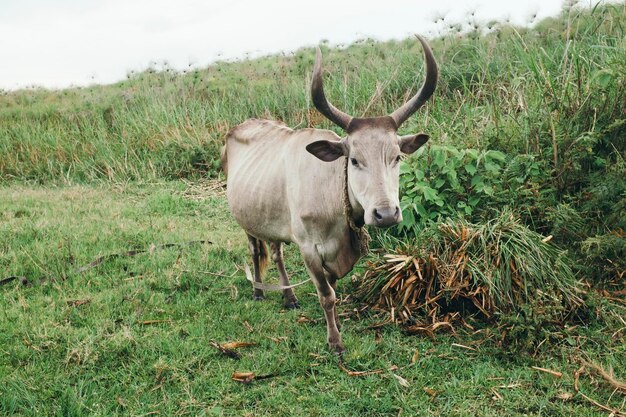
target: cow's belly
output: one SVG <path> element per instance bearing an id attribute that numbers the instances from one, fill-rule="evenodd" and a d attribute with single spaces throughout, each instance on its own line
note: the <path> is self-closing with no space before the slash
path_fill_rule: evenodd
<path id="1" fill-rule="evenodd" d="M 285 199 L 284 193 L 276 187 L 269 187 L 258 177 L 250 176 L 244 178 L 236 176 L 228 177 L 227 193 L 230 209 L 237 223 L 249 234 L 260 239 L 268 241 L 291 242 L 292 238 L 290 223 L 290 214 L 288 208 L 284 203 Z"/>

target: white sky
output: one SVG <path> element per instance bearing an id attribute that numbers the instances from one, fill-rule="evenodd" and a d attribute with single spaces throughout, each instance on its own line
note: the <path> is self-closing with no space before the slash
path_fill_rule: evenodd
<path id="1" fill-rule="evenodd" d="M 516 24 L 527 24 L 535 13 L 538 19 L 559 13 L 563 0 L 376 0 L 322 0 L 301 2 L 297 0 L 240 0 L 215 2 L 207 0 L 0 0 L 0 89 L 13 89 L 35 85 L 55 88 L 96 83 L 111 83 L 124 78 L 129 70 L 143 70 L 153 62 L 167 61 L 171 67 L 182 69 L 190 65 L 200 67 L 219 59 L 230 59 L 284 51 L 289 52 L 304 46 L 312 46 L 325 39 L 333 45 L 349 43 L 365 36 L 383 40 L 404 38 L 416 33 L 434 37 L 448 23 L 467 22 L 472 11 L 477 22 L 508 18 Z M 434 23 L 436 17 L 446 17 L 444 22 Z"/>

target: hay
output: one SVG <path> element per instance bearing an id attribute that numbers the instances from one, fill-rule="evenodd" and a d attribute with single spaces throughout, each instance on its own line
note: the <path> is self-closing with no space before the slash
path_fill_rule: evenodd
<path id="1" fill-rule="evenodd" d="M 510 211 L 504 211 L 500 216 L 484 224 L 473 224 L 460 220 L 452 220 L 425 228 L 416 239 L 402 244 L 367 262 L 367 271 L 358 283 L 356 296 L 376 308 L 389 312 L 393 321 L 410 325 L 409 329 L 430 334 L 438 329 L 453 329 L 451 323 L 469 315 L 492 318 L 496 312 L 512 311 L 531 300 L 542 298 L 573 308 L 583 302 L 577 295 L 578 285 L 564 253 L 536 233 L 523 226 Z"/>

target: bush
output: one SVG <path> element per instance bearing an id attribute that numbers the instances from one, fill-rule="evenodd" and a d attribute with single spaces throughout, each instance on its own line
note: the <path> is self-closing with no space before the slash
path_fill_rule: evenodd
<path id="1" fill-rule="evenodd" d="M 475 149 L 457 149 L 451 146 L 432 145 L 418 149 L 415 156 L 401 165 L 400 187 L 402 191 L 401 206 L 404 220 L 400 226 L 400 231 L 411 231 L 426 221 L 454 215 L 458 212 L 470 216 L 478 211 L 484 210 L 487 203 L 496 191 L 500 191 L 501 183 L 499 179 L 506 157 L 502 152 L 490 150 L 486 151 L 479 151 Z"/>
<path id="2" fill-rule="evenodd" d="M 621 230 L 616 232 L 587 238 L 581 243 L 582 259 L 587 266 L 595 269 L 595 274 L 605 277 L 605 282 L 611 282 L 618 285 L 623 288 L 626 283 L 626 233 Z"/>

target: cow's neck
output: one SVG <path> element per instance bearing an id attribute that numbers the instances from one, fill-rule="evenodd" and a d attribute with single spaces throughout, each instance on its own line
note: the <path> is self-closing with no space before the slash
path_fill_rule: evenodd
<path id="1" fill-rule="evenodd" d="M 348 164 L 349 158 L 346 156 L 344 166 L 343 200 L 344 212 L 348 225 L 355 236 L 361 256 L 363 256 L 367 254 L 369 250 L 369 243 L 371 238 L 364 226 L 364 214 L 362 208 L 356 209 L 354 206 L 355 199 L 350 189 L 348 179 Z"/>

